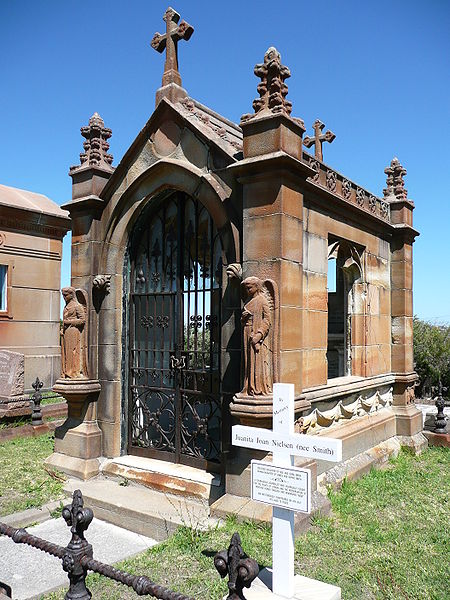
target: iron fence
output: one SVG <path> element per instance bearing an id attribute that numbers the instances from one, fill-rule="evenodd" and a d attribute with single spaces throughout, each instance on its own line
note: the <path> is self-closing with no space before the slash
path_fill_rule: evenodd
<path id="1" fill-rule="evenodd" d="M 136 576 L 103 563 L 94 559 L 92 545 L 85 539 L 84 534 L 93 518 L 93 511 L 89 508 L 85 508 L 81 491 L 77 489 L 73 494 L 72 503 L 63 508 L 62 515 L 70 529 L 72 537 L 68 545 L 63 547 L 30 534 L 24 528 L 14 528 L 0 522 L 0 533 L 9 537 L 16 543 L 22 543 L 38 549 L 62 560 L 62 568 L 68 573 L 69 583 L 69 589 L 65 596 L 65 600 L 89 600 L 92 596 L 86 585 L 86 578 L 88 570 L 94 572 L 133 588 L 138 595 L 146 595 L 162 600 L 194 600 L 194 599 L 179 593 L 170 590 L 152 581 L 147 576 Z"/>

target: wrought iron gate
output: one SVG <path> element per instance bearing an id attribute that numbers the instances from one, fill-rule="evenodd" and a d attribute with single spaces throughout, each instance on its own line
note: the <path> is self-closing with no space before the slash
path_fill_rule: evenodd
<path id="1" fill-rule="evenodd" d="M 220 338 L 221 325 L 220 318 L 222 264 L 222 249 L 220 239 L 210 215 L 199 202 L 181 193 L 175 193 L 166 199 L 158 211 L 147 219 L 142 218 L 135 235 L 136 239 L 131 252 L 130 343 L 129 453 L 153 457 L 196 466 L 214 468 L 220 464 L 221 446 Z"/>

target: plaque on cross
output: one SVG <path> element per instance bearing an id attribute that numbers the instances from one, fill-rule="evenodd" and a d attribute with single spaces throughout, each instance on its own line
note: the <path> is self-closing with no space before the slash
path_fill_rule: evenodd
<path id="1" fill-rule="evenodd" d="M 181 86 L 181 77 L 178 68 L 178 41 L 182 39 L 189 40 L 195 29 L 184 20 L 179 23 L 180 16 L 173 8 L 169 7 L 164 14 L 163 18 L 166 23 L 166 33 L 163 35 L 159 33 L 155 33 L 151 41 L 151 46 L 157 51 L 161 53 L 166 49 L 166 56 L 163 76 L 162 81 L 163 86 L 173 83 Z"/>
<path id="2" fill-rule="evenodd" d="M 273 508 L 272 527 L 273 546 L 272 555 L 273 577 L 272 588 L 273 594 L 286 598 L 294 598 L 294 517 L 296 511 L 310 513 L 311 497 L 310 474 L 308 470 L 294 467 L 294 455 L 336 462 L 342 461 L 342 441 L 338 439 L 294 433 L 294 384 L 273 383 L 273 430 L 239 425 L 232 426 L 232 445 L 273 452 L 272 464 L 261 461 L 252 461 L 252 499 L 272 504 Z"/>
<path id="3" fill-rule="evenodd" d="M 325 127 L 324 123 L 317 119 L 313 124 L 314 133 L 314 137 L 306 136 L 303 141 L 305 146 L 308 148 L 314 145 L 315 147 L 315 158 L 323 162 L 323 153 L 322 146 L 323 142 L 331 143 L 337 137 L 334 133 L 329 130 L 323 134 L 322 131 Z"/>

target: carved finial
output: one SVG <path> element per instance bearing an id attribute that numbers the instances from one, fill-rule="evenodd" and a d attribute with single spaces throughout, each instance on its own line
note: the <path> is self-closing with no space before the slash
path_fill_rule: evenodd
<path id="1" fill-rule="evenodd" d="M 68 526 L 71 526 L 72 539 L 68 546 L 75 547 L 82 546 L 87 543 L 84 536 L 84 533 L 88 528 L 93 518 L 93 511 L 89 508 L 84 508 L 84 503 L 82 494 L 80 490 L 75 490 L 73 493 L 72 503 L 63 508 L 62 515 Z"/>
<path id="2" fill-rule="evenodd" d="M 83 144 L 84 152 L 80 154 L 80 162 L 82 167 L 88 166 L 95 167 L 112 172 L 113 170 L 112 164 L 113 156 L 108 154 L 109 144 L 107 140 L 111 137 L 112 133 L 111 129 L 105 127 L 103 120 L 96 111 L 89 120 L 88 126 L 80 127 L 81 134 L 86 140 Z M 71 167 L 69 173 L 81 167 L 79 165 Z"/>
<path id="3" fill-rule="evenodd" d="M 37 376 L 36 379 L 32 386 L 35 391 L 32 396 L 32 425 L 35 426 L 43 424 L 41 406 L 42 397 L 41 388 L 43 387 L 43 383 Z"/>
<path id="4" fill-rule="evenodd" d="M 314 137 L 305 136 L 304 140 L 304 145 L 308 148 L 314 145 L 315 147 L 315 158 L 323 162 L 323 152 L 322 148 L 323 142 L 331 143 L 337 137 L 334 133 L 329 130 L 322 134 L 322 131 L 325 127 L 324 123 L 317 119 L 313 124 L 314 133 Z"/>
<path id="5" fill-rule="evenodd" d="M 260 98 L 254 100 L 253 105 L 255 114 L 246 114 L 241 117 L 241 122 L 246 121 L 252 118 L 273 114 L 281 114 L 290 115 L 292 108 L 292 104 L 286 98 L 288 90 L 285 80 L 290 77 L 290 72 L 289 68 L 281 64 L 281 57 L 279 52 L 274 47 L 270 47 L 265 54 L 263 63 L 255 65 L 254 74 L 262 80 L 257 87 Z"/>
<path id="6" fill-rule="evenodd" d="M 162 81 L 163 86 L 173 83 L 181 86 L 181 77 L 178 68 L 178 54 L 177 47 L 178 41 L 182 39 L 188 41 L 194 31 L 194 27 L 183 21 L 177 26 L 180 16 L 173 8 L 169 7 L 164 14 L 163 18 L 166 23 L 166 34 L 155 33 L 151 41 L 151 46 L 157 51 L 161 53 L 166 49 L 166 56 Z"/>
<path id="7" fill-rule="evenodd" d="M 217 553 L 214 558 L 214 566 L 222 578 L 228 575 L 229 579 L 228 584 L 229 594 L 226 600 L 245 600 L 243 593 L 243 587 L 249 588 L 254 579 L 256 578 L 259 572 L 259 567 L 257 562 L 253 559 L 247 557 L 242 548 L 239 533 L 233 534 L 229 548 Z"/>
<path id="8" fill-rule="evenodd" d="M 384 171 L 387 176 L 386 183 L 386 187 L 383 191 L 384 197 L 386 199 L 393 199 L 402 200 L 407 198 L 407 190 L 405 189 L 403 177 L 406 175 L 407 171 L 400 163 L 397 157 L 394 157 L 391 162 L 389 167 L 387 167 Z"/>

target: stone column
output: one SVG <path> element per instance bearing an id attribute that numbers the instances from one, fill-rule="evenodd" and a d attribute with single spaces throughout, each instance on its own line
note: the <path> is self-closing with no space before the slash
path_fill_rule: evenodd
<path id="1" fill-rule="evenodd" d="M 385 197 L 390 203 L 391 221 L 396 228 L 391 240 L 391 330 L 392 337 L 391 354 L 392 371 L 395 375 L 393 409 L 396 414 L 397 435 L 401 437 L 403 443 L 419 451 L 426 445 L 426 440 L 422 434 L 422 413 L 414 406 L 414 387 L 418 375 L 414 372 L 413 351 L 412 251 L 412 245 L 418 232 L 413 229 L 413 214 L 414 204 L 407 196 L 407 191 L 404 187 L 403 176 L 407 173 L 395 157 L 385 172 L 388 176 L 387 187 L 384 191 Z"/>
<path id="2" fill-rule="evenodd" d="M 68 403 L 68 417 L 65 423 L 55 431 L 55 452 L 45 462 L 71 475 L 85 480 L 99 474 L 99 458 L 102 454 L 102 434 L 97 421 L 97 403 L 101 387 L 98 378 L 98 313 L 102 299 L 102 292 L 98 285 L 94 290 L 94 285 L 99 279 L 98 267 L 102 244 L 101 240 L 100 221 L 104 204 L 100 194 L 114 170 L 111 165 L 113 158 L 108 152 L 109 146 L 107 141 L 111 135 L 111 130 L 106 128 L 100 116 L 96 112 L 89 121 L 89 125 L 80 129 L 85 140 L 84 145 L 85 152 L 80 155 L 81 164 L 70 169 L 69 173 L 73 180 L 72 193 L 72 201 L 64 206 L 70 213 L 72 224 L 71 282 L 74 289 L 85 291 L 87 300 L 87 371 L 83 377 L 72 378 L 64 376 L 57 381 L 53 389 L 65 397 Z"/>
<path id="3" fill-rule="evenodd" d="M 243 159 L 234 168 L 243 187 L 243 279 L 254 275 L 263 281 L 272 280 L 276 285 L 276 295 L 277 315 L 272 324 L 276 337 L 274 380 L 295 385 L 297 415 L 310 405 L 302 397 L 302 374 L 303 352 L 302 329 L 303 301 L 303 188 L 306 178 L 314 174 L 313 170 L 302 161 L 302 136 L 305 130 L 303 122 L 290 116 L 291 106 L 286 100 L 287 88 L 283 81 L 289 76 L 289 70 L 281 64 L 279 54 L 273 47 L 266 52 L 263 64 L 255 66 L 255 72 L 263 81 L 258 87 L 261 98 L 254 101 L 255 115 L 244 115 L 241 122 L 243 133 Z M 247 396 L 239 394 L 234 397 L 231 407 L 231 414 L 243 423 L 258 426 L 270 426 L 272 414 L 272 395 Z"/>

